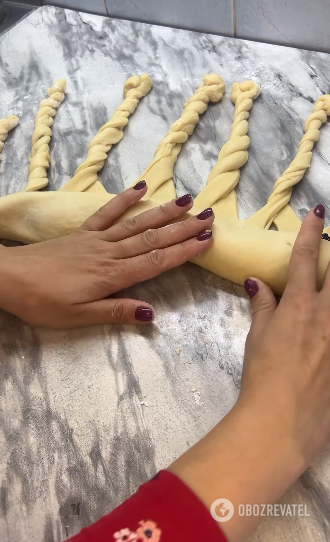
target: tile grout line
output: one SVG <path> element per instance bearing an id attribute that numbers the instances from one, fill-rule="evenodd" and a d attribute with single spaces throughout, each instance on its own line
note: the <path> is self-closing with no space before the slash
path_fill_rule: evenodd
<path id="1" fill-rule="evenodd" d="M 106 14 L 108 17 L 109 15 L 107 7 L 106 0 L 103 0 L 104 2 Z"/>
<path id="2" fill-rule="evenodd" d="M 233 29 L 232 27 L 233 33 L 233 37 L 236 38 L 236 0 L 232 0 L 232 21 Z"/>

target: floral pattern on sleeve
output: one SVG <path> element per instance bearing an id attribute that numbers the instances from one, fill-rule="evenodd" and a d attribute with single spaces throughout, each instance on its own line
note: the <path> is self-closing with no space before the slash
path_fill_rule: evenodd
<path id="1" fill-rule="evenodd" d="M 114 542 L 160 542 L 161 538 L 161 530 L 157 526 L 156 522 L 149 520 L 143 520 L 139 522 L 139 526 L 135 532 L 127 528 L 121 530 L 113 534 Z"/>

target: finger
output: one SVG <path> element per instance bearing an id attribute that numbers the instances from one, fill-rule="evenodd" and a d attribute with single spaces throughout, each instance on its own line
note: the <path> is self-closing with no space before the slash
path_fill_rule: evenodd
<path id="1" fill-rule="evenodd" d="M 154 317 L 154 310 L 152 306 L 147 303 L 132 299 L 105 299 L 103 300 L 97 301 L 78 306 L 80 312 L 77 318 L 78 322 L 76 321 L 77 325 L 85 325 L 83 326 L 102 324 L 150 324 Z"/>
<path id="2" fill-rule="evenodd" d="M 316 282 L 318 262 L 321 240 L 324 224 L 325 209 L 323 205 L 317 205 L 314 209 L 309 211 L 301 226 L 300 232 L 298 234 L 292 253 L 290 261 L 288 283 L 285 292 L 300 290 L 307 291 L 316 291 Z"/>
<path id="3" fill-rule="evenodd" d="M 189 194 L 188 194 L 162 205 L 127 219 L 115 225 L 105 232 L 101 239 L 111 242 L 116 242 L 134 236 L 151 228 L 158 228 L 164 226 L 170 222 L 184 215 L 193 205 L 193 197 Z"/>
<path id="4" fill-rule="evenodd" d="M 214 220 L 214 215 L 211 208 L 204 210 L 198 215 L 183 221 L 172 224 L 163 228 L 155 229 L 150 229 L 138 235 L 119 242 L 112 245 L 114 250 L 114 257 L 120 259 L 129 258 L 149 252 L 155 249 L 159 249 L 178 244 L 196 236 L 207 229 L 210 229 Z"/>
<path id="5" fill-rule="evenodd" d="M 118 219 L 126 210 L 140 200 L 147 192 L 147 185 L 145 181 L 140 181 L 133 187 L 126 190 L 114 198 L 102 207 L 93 215 L 87 219 L 81 227 L 81 229 L 92 231 L 102 231 L 110 227 L 114 221 Z"/>
<path id="6" fill-rule="evenodd" d="M 184 242 L 167 248 L 154 250 L 146 254 L 123 260 L 118 260 L 123 264 L 120 270 L 121 284 L 120 289 L 127 287 L 132 285 L 152 278 L 160 274 L 165 271 L 178 266 L 184 263 L 188 260 L 200 254 L 212 245 L 212 231 L 206 230 L 193 239 Z"/>
<path id="7" fill-rule="evenodd" d="M 255 278 L 248 278 L 244 284 L 245 289 L 250 299 L 252 318 L 250 333 L 250 337 L 255 337 L 265 330 L 273 316 L 277 307 L 277 303 L 274 295 L 269 287 L 261 281 Z"/>

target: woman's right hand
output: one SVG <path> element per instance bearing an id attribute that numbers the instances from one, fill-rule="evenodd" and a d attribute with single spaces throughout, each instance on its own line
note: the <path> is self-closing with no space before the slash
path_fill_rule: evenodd
<path id="1" fill-rule="evenodd" d="M 218 523 L 230 542 L 243 542 L 263 518 L 238 514 L 238 505 L 264 505 L 276 503 L 285 491 L 289 488 L 326 444 L 330 437 L 330 268 L 326 273 L 323 288 L 317 289 L 317 271 L 319 252 L 324 224 L 324 207 L 319 205 L 305 217 L 295 244 L 290 263 L 287 287 L 278 306 L 274 295 L 266 285 L 256 278 L 250 278 L 244 283 L 251 300 L 252 312 L 252 325 L 248 336 L 243 367 L 242 388 L 236 405 L 222 421 L 202 440 L 173 464 L 170 469 L 191 487 L 208 508 L 218 498 L 226 498 L 233 503 L 236 511 L 232 519 L 225 523 Z"/>
<path id="2" fill-rule="evenodd" d="M 252 313 L 252 324 L 247 340 L 243 372 L 242 389 L 239 401 L 245 405 L 253 404 L 256 409 L 273 417 L 273 430 L 277 432 L 278 444 L 284 437 L 291 448 L 300 470 L 304 470 L 330 439 L 330 268 L 326 273 L 323 287 L 319 291 L 316 282 L 319 252 L 324 224 L 324 207 L 320 204 L 306 216 L 294 246 L 290 262 L 288 282 L 283 296 L 278 306 L 274 296 L 269 288 L 259 280 L 251 278 L 246 281 L 245 288 L 251 299 Z"/>

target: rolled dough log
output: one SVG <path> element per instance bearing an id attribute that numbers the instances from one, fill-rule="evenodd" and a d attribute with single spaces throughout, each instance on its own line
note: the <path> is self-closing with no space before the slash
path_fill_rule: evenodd
<path id="1" fill-rule="evenodd" d="M 258 277 L 271 286 L 276 293 L 282 293 L 286 283 L 289 261 L 298 228 L 299 220 L 288 205 L 293 185 L 300 181 L 311 160 L 313 144 L 319 138 L 319 129 L 330 113 L 330 95 L 322 96 L 316 103 L 313 112 L 305 123 L 305 132 L 296 157 L 276 183 L 266 206 L 246 221 L 240 221 L 237 214 L 235 189 L 242 165 L 246 162 L 249 143 L 247 121 L 252 104 L 261 90 L 251 80 L 243 83 L 233 85 L 232 100 L 235 104 L 234 120 L 229 140 L 220 153 L 216 165 L 211 172 L 207 186 L 195 200 L 193 209 L 187 216 L 197 213 L 214 204 L 215 218 L 213 229 L 214 242 L 209 250 L 192 261 L 197 264 L 227 279 L 241 284 L 249 276 Z M 78 228 L 90 215 L 115 196 L 104 192 L 80 192 L 63 190 L 59 192 L 34 192 L 14 194 L 0 198 L 0 237 L 28 243 L 43 241 L 64 235 Z M 173 180 L 173 168 L 183 143 L 188 139 L 199 119 L 199 115 L 205 111 L 210 101 L 219 102 L 224 92 L 224 81 L 215 74 L 206 76 L 196 92 L 187 102 L 182 116 L 171 128 L 156 150 L 155 158 L 140 178 L 148 181 L 148 192 L 144 199 L 129 210 L 119 220 L 132 216 L 163 203 L 175 195 Z M 321 250 L 319 262 L 318 279 L 321 285 L 330 257 L 330 242 L 321 240 Z M 297 231 L 273 231 L 267 229 L 278 216 L 282 217 L 278 224 Z"/>
<path id="2" fill-rule="evenodd" d="M 213 244 L 209 250 L 192 261 L 224 278 L 242 284 L 248 276 L 257 277 L 269 284 L 276 293 L 282 294 L 286 283 L 290 256 L 297 233 L 289 232 L 282 232 L 258 229 L 246 229 L 220 218 L 216 217 L 213 228 Z M 30 243 L 37 242 L 59 237 L 76 229 L 93 213 L 115 196 L 108 194 L 69 192 L 37 192 L 13 194 L 0 198 L 0 237 Z M 321 240 L 321 253 L 319 263 L 318 277 L 321 284 L 330 257 L 330 242 Z M 121 217 L 119 221 L 154 207 L 163 202 L 151 198 L 137 204 Z M 186 218 L 202 210 L 195 205 Z"/>

